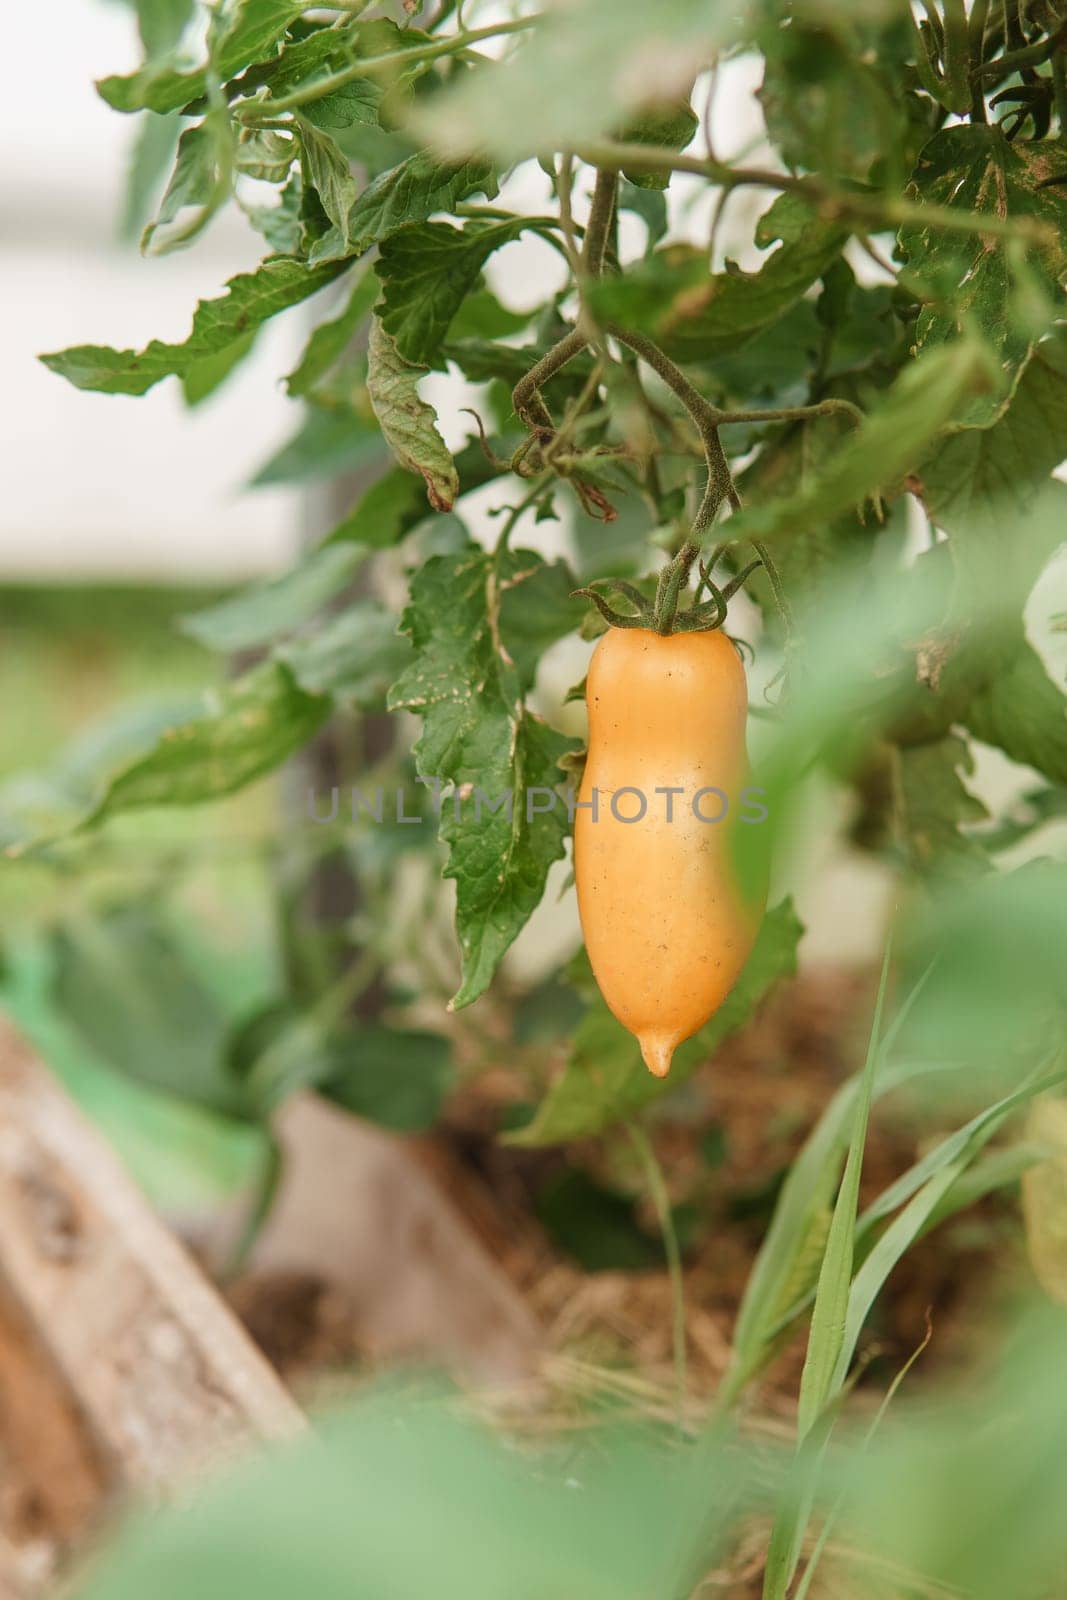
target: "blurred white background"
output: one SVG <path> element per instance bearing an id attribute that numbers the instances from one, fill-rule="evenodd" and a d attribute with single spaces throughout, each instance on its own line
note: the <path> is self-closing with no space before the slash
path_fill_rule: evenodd
<path id="1" fill-rule="evenodd" d="M 3 494 L 0 503 L 0 577 L 230 578 L 278 568 L 295 547 L 299 525 L 298 496 L 273 488 L 240 495 L 242 482 L 294 427 L 297 414 L 278 382 L 297 354 L 302 326 L 298 313 L 264 329 L 253 355 L 231 381 L 196 410 L 187 410 L 176 382 L 166 381 L 141 399 L 81 393 L 40 365 L 36 354 L 81 342 L 128 346 L 185 336 L 197 298 L 218 294 L 226 278 L 260 260 L 262 242 L 238 215 L 223 214 L 192 250 L 149 260 L 118 238 L 125 177 L 137 120 L 114 113 L 95 93 L 94 78 L 135 66 L 141 57 L 132 11 L 104 0 L 64 0 L 49 22 L 41 6 L 11 7 L 5 22 L 9 71 L 4 100 L 6 158 L 0 170 L 0 327 L 4 351 Z M 47 85 L 32 63 L 40 63 L 47 35 Z"/>

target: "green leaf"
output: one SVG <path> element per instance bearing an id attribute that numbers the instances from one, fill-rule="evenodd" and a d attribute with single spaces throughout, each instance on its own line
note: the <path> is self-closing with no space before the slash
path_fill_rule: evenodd
<path id="1" fill-rule="evenodd" d="M 293 255 L 299 252 L 303 236 L 302 209 L 302 184 L 300 174 L 296 169 L 281 192 L 278 202 L 271 205 L 260 205 L 252 203 L 240 195 L 236 196 L 239 205 L 254 228 L 263 236 L 272 252 L 281 255 Z"/>
<path id="2" fill-rule="evenodd" d="M 183 125 L 181 117 L 175 113 L 162 116 L 145 112 L 139 117 L 137 131 L 128 160 L 119 233 L 124 241 L 137 241 L 151 216 L 167 173 L 172 166 Z"/>
<path id="3" fill-rule="evenodd" d="M 757 272 L 709 273 L 706 252 L 689 245 L 671 245 L 645 258 L 620 277 L 606 278 L 589 287 L 591 302 L 600 318 L 652 334 L 675 359 L 685 362 L 702 360 L 730 350 L 789 311 L 840 254 L 848 233 L 839 223 L 823 221 L 802 198 L 789 194 L 779 197 L 757 226 L 757 243 L 764 247 L 781 241 Z"/>
<path id="4" fill-rule="evenodd" d="M 819 1276 L 799 1394 L 796 1436 L 800 1444 L 827 1402 L 844 1343 L 844 1326 L 852 1275 L 860 1183 L 875 1073 L 882 1056 L 881 1043 L 882 1018 L 889 973 L 889 952 L 887 948 L 864 1067 L 860 1078 L 845 1168 L 834 1208 Z"/>
<path id="5" fill-rule="evenodd" d="M 1049 677 L 1041 659 L 1025 639 L 1020 639 L 1010 660 L 996 670 L 982 689 L 972 698 L 962 717 L 973 736 L 1004 751 L 1012 760 L 1035 768 L 1053 783 L 1067 787 L 1067 697 Z"/>
<path id="6" fill-rule="evenodd" d="M 209 695 L 203 715 L 166 729 L 152 749 L 112 777 L 105 791 L 80 828 L 92 827 L 120 812 L 151 806 L 193 805 L 227 796 L 275 768 L 318 730 L 330 712 L 329 700 L 302 692 L 285 666 L 268 661 Z"/>
<path id="7" fill-rule="evenodd" d="M 356 199 L 356 183 L 348 161 L 330 134 L 319 129 L 308 119 L 298 118 L 304 155 L 305 183 L 317 192 L 325 213 L 339 234 L 346 255 L 350 241 L 350 213 Z"/>
<path id="8" fill-rule="evenodd" d="M 196 9 L 196 0 L 135 0 L 139 34 L 147 58 L 152 59 L 163 56 L 178 44 Z"/>
<path id="9" fill-rule="evenodd" d="M 338 264 L 311 269 L 298 260 L 285 257 L 268 258 L 253 273 L 241 274 L 228 281 L 223 297 L 198 303 L 189 337 L 179 345 L 153 340 L 141 352 L 83 345 L 39 357 L 45 365 L 80 388 L 104 393 L 142 395 L 166 376 L 184 376 L 197 360 L 223 352 L 274 315 L 305 300 L 332 281 L 344 268 Z"/>
<path id="10" fill-rule="evenodd" d="M 474 338 L 484 340 L 499 340 L 524 330 L 530 321 L 534 311 L 517 312 L 503 306 L 487 287 L 482 285 L 469 292 L 449 326 L 452 339 Z"/>
<path id="11" fill-rule="evenodd" d="M 1016 1084 L 1025 1065 L 1063 1037 L 1064 1018 L 1064 952 L 1067 948 L 1067 865 L 1047 856 L 1011 871 L 990 872 L 961 882 L 912 910 L 904 952 L 910 965 L 923 969 L 933 961 L 933 972 L 909 1025 L 904 1047 L 918 1057 L 965 1062 L 972 1081 L 984 1072 L 993 1083 Z"/>
<path id="12" fill-rule="evenodd" d="M 972 123 L 943 129 L 921 149 L 913 181 L 913 196 L 924 202 L 992 216 L 1000 221 L 1016 219 L 1044 224 L 1048 241 L 1024 252 L 1021 242 L 912 223 L 900 231 L 899 249 L 913 276 L 929 288 L 935 303 L 922 308 L 915 329 L 915 353 L 938 348 L 966 332 L 980 332 L 996 355 L 995 382 L 961 411 L 958 421 L 968 427 L 987 427 L 999 416 L 1030 354 L 1034 338 L 1034 298 L 1044 302 L 1043 322 L 1050 322 L 1067 273 L 1067 195 L 1045 181 L 1064 171 L 1067 144 L 1010 144 L 997 128 Z"/>
<path id="13" fill-rule="evenodd" d="M 319 625 L 311 635 L 290 640 L 275 650 L 275 658 L 285 663 L 299 687 L 311 694 L 324 694 L 362 707 L 381 704 L 391 683 L 409 663 L 411 653 L 409 643 L 397 633 L 397 618 L 374 599 L 360 596 L 347 604 L 341 613 Z"/>
<path id="14" fill-rule="evenodd" d="M 426 503 L 420 480 L 410 472 L 399 467 L 388 471 L 371 486 L 327 537 L 326 544 L 352 542 L 375 548 L 387 548 L 395 544 L 426 516 Z"/>
<path id="15" fill-rule="evenodd" d="M 493 165 L 482 158 L 455 163 L 443 163 L 421 150 L 379 176 L 357 198 L 347 218 L 347 229 L 332 226 L 310 249 L 308 259 L 312 265 L 359 255 L 408 224 L 424 221 L 437 211 L 452 212 L 458 203 L 477 191 L 492 199 L 498 191 Z"/>
<path id="16" fill-rule="evenodd" d="M 368 78 L 352 81 L 306 105 L 302 114 L 307 121 L 324 130 L 343 132 L 354 127 L 374 127 L 378 125 L 384 91 L 383 83 Z"/>
<path id="17" fill-rule="evenodd" d="M 84 917 L 60 927 L 53 938 L 53 1002 L 64 1020 L 104 1062 L 132 1079 L 227 1115 L 249 1115 L 249 1106 L 242 1090 L 224 1070 L 222 1048 L 228 1021 L 215 995 L 202 981 L 170 927 L 147 901 L 119 906 L 96 918 Z"/>
<path id="18" fill-rule="evenodd" d="M 770 137 L 789 167 L 824 173 L 841 180 L 868 181 L 873 164 L 883 158 L 893 159 L 900 152 L 905 140 L 905 100 L 897 84 L 886 76 L 876 52 L 881 41 L 876 42 L 865 60 L 857 49 L 848 49 L 832 29 L 796 18 L 791 27 L 767 29 L 763 33 L 765 65 L 759 97 Z"/>
<path id="19" fill-rule="evenodd" d="M 918 469 L 917 487 L 930 518 L 949 535 L 952 558 L 964 590 L 959 602 L 964 613 L 990 593 L 1013 593 L 1020 608 L 1061 536 L 1063 509 L 1051 502 L 1048 515 L 1033 515 L 1037 499 L 1053 471 L 1067 456 L 1067 330 L 1060 329 L 1036 347 L 1001 418 L 990 429 L 961 431 L 943 441 Z M 1006 559 L 1005 534 L 1011 530 L 1010 559 Z"/>
<path id="20" fill-rule="evenodd" d="M 653 1428 L 579 1429 L 562 1450 L 525 1450 L 475 1418 L 451 1388 L 427 1386 L 406 1375 L 391 1387 L 362 1386 L 339 1414 L 321 1419 L 297 1441 L 249 1454 L 227 1472 L 212 1473 L 174 1505 L 131 1519 L 81 1582 L 82 1600 L 132 1600 L 150 1593 L 158 1600 L 230 1600 L 235 1594 L 263 1600 L 291 1600 L 297 1589 L 318 1600 L 431 1596 L 436 1600 L 500 1600 L 515 1593 L 514 1574 L 529 1597 L 546 1600 L 579 1595 L 585 1600 L 636 1600 L 692 1592 L 730 1518 L 746 1516 L 756 1495 L 741 1453 L 716 1440 L 688 1451 Z M 761 1490 L 768 1476 L 766 1459 L 761 1460 Z"/>
<path id="21" fill-rule="evenodd" d="M 567 5 L 543 8 L 533 29 L 522 35 L 503 62 L 481 64 L 427 104 L 415 126 L 446 153 L 488 150 L 506 163 L 529 157 L 530 153 L 580 147 L 586 141 L 603 136 L 644 112 L 651 98 L 661 101 L 688 93 L 696 70 L 738 35 L 736 8 L 707 4 L 705 0 L 619 0 L 571 0 Z"/>
<path id="22" fill-rule="evenodd" d="M 379 283 L 371 270 L 361 270 L 356 277 L 347 302 L 338 316 L 320 324 L 313 331 L 297 366 L 285 379 L 288 394 L 292 397 L 305 397 L 347 351 L 359 327 L 372 308 L 379 292 Z"/>
<path id="23" fill-rule="evenodd" d="M 460 228 L 444 222 L 430 222 L 401 229 L 383 242 L 375 269 L 384 289 L 378 316 L 406 360 L 427 365 L 440 364 L 441 345 L 458 310 L 478 282 L 484 263 L 495 250 L 516 237 L 529 225 L 526 218 L 519 217 L 499 222 L 471 221 Z"/>
<path id="24" fill-rule="evenodd" d="M 585 1272 L 616 1271 L 648 1271 L 664 1266 L 663 1243 L 640 1227 L 633 1198 L 602 1185 L 580 1169 L 568 1169 L 553 1179 L 537 1197 L 536 1217 L 555 1245 L 578 1262 Z"/>
<path id="25" fill-rule="evenodd" d="M 576 1032 L 573 1051 L 564 1073 L 550 1089 L 532 1122 L 508 1139 L 524 1147 L 550 1144 L 594 1135 L 671 1093 L 709 1059 L 724 1039 L 747 1023 L 755 1008 L 776 981 L 795 972 L 796 946 L 803 930 L 788 899 L 766 915 L 755 946 L 732 992 L 705 1028 L 677 1049 L 669 1077 L 662 1081 L 648 1074 L 635 1039 L 618 1023 L 598 996 Z"/>
<path id="26" fill-rule="evenodd" d="M 216 208 L 222 197 L 217 194 L 218 182 L 219 141 L 216 128 L 206 121 L 184 130 L 179 139 L 174 169 L 162 198 L 156 218 L 145 230 L 142 240 L 142 249 L 147 251 L 157 230 L 172 223 L 183 209 L 189 207 L 201 208 L 205 222 L 211 209 Z M 183 229 L 179 243 L 190 237 Z"/>
<path id="27" fill-rule="evenodd" d="M 651 252 L 656 244 L 664 237 L 668 230 L 667 200 L 659 189 L 638 186 L 624 179 L 620 184 L 617 203 L 619 210 L 629 211 L 639 216 L 646 226 L 647 234 L 646 254 Z"/>
<path id="28" fill-rule="evenodd" d="M 419 776 L 467 790 L 458 804 L 443 802 L 440 833 L 450 850 L 444 874 L 457 882 L 457 929 L 463 964 L 463 983 L 452 1004 L 456 1009 L 474 1001 L 488 986 L 497 965 L 541 899 L 549 866 L 563 854 L 568 825 L 565 806 L 553 792 L 562 779 L 557 760 L 572 744 L 532 715 L 523 703 L 549 632 L 558 639 L 576 624 L 581 608 L 575 603 L 557 604 L 563 587 L 574 583 L 559 567 L 548 567 L 532 552 L 506 550 L 497 558 L 470 544 L 457 554 L 432 557 L 414 578 L 402 626 L 415 647 L 416 659 L 390 691 L 389 706 L 415 711 L 423 718 L 423 731 L 414 751 Z M 555 803 L 543 811 L 533 789 L 542 789 Z M 544 589 L 558 601 L 545 606 Z"/>
<path id="29" fill-rule="evenodd" d="M 376 469 L 387 460 L 380 431 L 374 424 L 372 417 L 365 417 L 354 407 L 329 408 L 314 406 L 306 408 L 303 421 L 292 436 L 259 466 L 249 481 L 249 487 L 258 488 L 280 483 L 307 483 L 349 472 Z"/>
<path id="30" fill-rule="evenodd" d="M 797 1456 L 789 1492 L 780 1500 L 769 1544 L 763 1588 L 764 1600 L 784 1600 L 795 1573 L 814 1498 L 816 1482 L 829 1426 L 825 1409 L 835 1389 L 839 1361 L 845 1342 L 845 1327 L 854 1260 L 859 1188 L 876 1070 L 881 1061 L 881 1021 L 889 972 L 889 952 L 887 947 L 864 1070 L 860 1076 L 844 1173 L 832 1214 L 818 1278 L 797 1410 Z"/>
<path id="31" fill-rule="evenodd" d="M 974 871 L 989 863 L 979 842 L 960 832 L 961 826 L 986 820 L 989 815 L 984 804 L 967 789 L 960 774 L 973 774 L 974 760 L 966 741 L 951 733 L 939 741 L 904 747 L 899 751 L 898 808 L 899 825 L 917 869 L 925 874 L 948 870 Z"/>
<path id="32" fill-rule="evenodd" d="M 393 1131 L 415 1133 L 427 1130 L 435 1124 L 452 1078 L 452 1051 L 448 1040 L 436 1033 L 367 1026 L 334 1036 L 325 1044 L 320 1075 L 316 1075 L 316 1085 L 322 1094 L 349 1112 Z"/>
<path id="33" fill-rule="evenodd" d="M 785 1176 L 770 1224 L 744 1290 L 735 1326 L 731 1366 L 724 1382 L 729 1395 L 735 1398 L 750 1378 L 762 1369 L 775 1347 L 775 1340 L 803 1304 L 806 1291 L 814 1290 L 829 1228 L 831 1209 L 848 1146 L 862 1084 L 862 1071 L 843 1084 L 832 1097 Z M 872 1091 L 875 1100 L 930 1069 L 921 1062 L 908 1061 L 897 1067 L 887 1066 L 877 1074 Z M 883 1057 L 887 1058 L 921 991 L 925 979 L 919 978 L 895 1017 L 883 1040 Z"/>
<path id="34" fill-rule="evenodd" d="M 299 146 L 293 138 L 269 129 L 251 129 L 245 131 L 235 149 L 235 164 L 238 171 L 248 177 L 259 181 L 276 184 L 284 183 L 299 152 Z"/>
<path id="35" fill-rule="evenodd" d="M 180 618 L 180 630 L 212 649 L 225 653 L 259 646 L 307 621 L 349 583 L 369 552 L 357 545 L 341 545 L 309 552 L 294 567 L 280 577 L 250 585 L 222 603 Z"/>
<path id="36" fill-rule="evenodd" d="M 423 476 L 429 502 L 436 511 L 450 511 L 459 492 L 459 482 L 455 464 L 438 431 L 434 409 L 418 395 L 417 386 L 426 369 L 405 361 L 378 319 L 371 322 L 367 390 L 384 437 L 402 466 Z"/>
<path id="37" fill-rule="evenodd" d="M 279 42 L 288 26 L 307 9 L 304 0 L 236 0 L 229 10 L 228 20 L 220 25 L 210 51 L 210 62 L 216 76 L 223 81 L 266 54 Z M 148 109 L 159 113 L 177 110 L 206 93 L 209 65 L 187 70 L 178 69 L 165 60 L 150 60 L 135 73 L 125 76 L 110 76 L 99 81 L 96 88 L 104 100 L 115 109 L 126 112 Z"/>
<path id="38" fill-rule="evenodd" d="M 246 97 L 266 85 L 273 98 L 320 87 L 323 79 L 336 72 L 349 69 L 360 59 L 385 55 L 428 42 L 430 36 L 412 27 L 402 29 L 390 19 L 360 19 L 341 26 L 317 27 L 300 37 L 287 39 L 275 59 L 253 65 L 239 78 L 236 87 Z M 354 79 L 302 105 L 300 115 L 322 130 L 342 132 L 352 128 L 376 126 L 386 84 L 378 78 Z M 393 82 L 402 84 L 412 69 L 397 75 Z"/>
<path id="39" fill-rule="evenodd" d="M 254 344 L 258 329 L 254 329 L 241 339 L 228 346 L 217 354 L 205 357 L 193 364 L 180 379 L 184 402 L 190 407 L 195 407 L 217 390 L 232 372 L 250 352 Z"/>
<path id="40" fill-rule="evenodd" d="M 699 120 L 686 100 L 674 106 L 654 107 L 645 111 L 618 133 L 619 141 L 626 143 L 636 143 L 682 151 L 690 144 L 699 126 Z M 670 183 L 671 171 L 651 172 L 644 170 L 625 171 L 625 177 L 637 188 L 647 190 L 665 190 Z"/>
<path id="41" fill-rule="evenodd" d="M 960 407 L 987 374 L 986 354 L 981 346 L 962 340 L 907 366 L 881 402 L 823 469 L 792 493 L 763 505 L 746 508 L 731 524 L 731 538 L 773 542 L 817 522 L 826 522 L 860 505 L 870 495 L 894 488 L 924 455 L 934 437 L 956 416 Z"/>

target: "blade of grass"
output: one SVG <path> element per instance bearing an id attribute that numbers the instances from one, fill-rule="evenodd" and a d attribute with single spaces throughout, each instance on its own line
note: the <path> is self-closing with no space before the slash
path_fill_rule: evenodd
<path id="1" fill-rule="evenodd" d="M 962 1153 L 968 1153 L 968 1168 L 984 1145 L 1014 1111 L 1038 1095 L 1058 1086 L 1067 1079 L 1067 1067 L 1046 1075 L 1043 1070 L 1049 1057 L 1029 1082 L 978 1114 L 968 1123 L 944 1140 L 885 1190 L 859 1218 L 856 1231 L 857 1254 L 870 1242 L 878 1223 L 898 1209 L 928 1180 L 937 1175 Z M 1021 1167 L 1011 1164 L 1007 1175 L 990 1174 L 986 1187 L 973 1191 L 956 1184 L 949 1190 L 924 1228 L 926 1232 L 938 1221 L 971 1203 L 990 1188 L 1012 1181 L 1039 1156 L 1031 1152 Z M 778 1337 L 804 1310 L 814 1298 L 814 1290 L 807 1292 L 786 1309 L 769 1331 L 769 1338 Z"/>
<path id="2" fill-rule="evenodd" d="M 783 1600 L 797 1568 L 805 1529 L 811 1514 L 821 1461 L 832 1423 L 826 1408 L 835 1384 L 845 1340 L 851 1286 L 860 1179 L 876 1069 L 884 1054 L 881 1026 L 888 980 L 891 946 L 887 942 L 864 1068 L 861 1076 L 845 1168 L 834 1209 L 818 1281 L 799 1396 L 797 1427 L 798 1450 L 790 1489 L 776 1516 L 769 1547 L 763 1590 L 764 1600 Z"/>
<path id="3" fill-rule="evenodd" d="M 928 1316 L 924 1337 L 894 1377 L 862 1442 L 861 1454 L 867 1451 L 892 1402 L 911 1369 L 930 1343 L 933 1335 L 933 1328 Z M 845 1497 L 842 1492 L 824 1520 L 801 1580 L 796 1589 L 793 1600 L 807 1600 L 814 1577 L 838 1516 L 844 1504 Z"/>
<path id="4" fill-rule="evenodd" d="M 838 1089 L 788 1172 L 768 1232 L 748 1279 L 735 1326 L 731 1365 L 720 1387 L 717 1409 L 727 1409 L 765 1362 L 781 1329 L 783 1308 L 792 1304 L 787 1297 L 817 1220 L 830 1205 L 838 1180 L 863 1076 L 861 1071 Z M 876 1099 L 928 1071 L 944 1070 L 941 1063 L 907 1062 L 879 1072 L 873 1093 Z M 886 1058 L 933 969 L 932 965 L 917 981 L 887 1030 L 880 1054 Z"/>

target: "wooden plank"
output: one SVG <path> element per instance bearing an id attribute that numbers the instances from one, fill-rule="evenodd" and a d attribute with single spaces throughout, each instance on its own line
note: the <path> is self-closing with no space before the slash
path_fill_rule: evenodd
<path id="1" fill-rule="evenodd" d="M 350 1307 L 364 1350 L 374 1359 L 389 1362 L 412 1360 L 441 1364 L 480 1383 L 508 1385 L 528 1380 L 536 1370 L 543 1334 L 527 1305 L 423 1159 L 419 1143 L 382 1132 L 308 1092 L 291 1095 L 277 1116 L 276 1131 L 285 1153 L 284 1175 L 270 1217 L 252 1253 L 251 1265 L 257 1272 L 311 1274 L 340 1291 Z"/>
<path id="2" fill-rule="evenodd" d="M 301 1412 L 219 1296 L 148 1204 L 114 1155 L 26 1046 L 0 1024 L 0 1276 L 49 1354 L 121 1483 L 148 1495 L 161 1494 L 192 1469 L 250 1441 L 287 1438 L 306 1427 Z"/>

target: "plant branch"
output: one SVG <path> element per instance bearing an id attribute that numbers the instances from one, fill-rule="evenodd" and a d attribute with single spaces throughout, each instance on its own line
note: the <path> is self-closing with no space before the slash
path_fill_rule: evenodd
<path id="1" fill-rule="evenodd" d="M 816 403 L 791 407 L 717 412 L 717 425 L 735 423 L 754 423 L 781 421 L 801 421 L 823 416 L 840 415 L 845 417 L 857 427 L 865 420 L 862 410 L 850 401 L 836 397 L 828 397 Z"/>
<path id="2" fill-rule="evenodd" d="M 512 399 L 516 413 L 528 428 L 539 434 L 547 431 L 550 435 L 554 430 L 554 423 L 539 392 L 550 379 L 587 346 L 585 333 L 574 328 L 538 361 L 514 387 Z"/>
<path id="3" fill-rule="evenodd" d="M 969 82 L 969 35 L 965 0 L 944 0 L 944 52 L 946 99 L 947 108 L 960 115 L 966 112 L 972 103 Z"/>
<path id="4" fill-rule="evenodd" d="M 981 78 L 1005 76 L 1012 72 L 1039 65 L 1051 59 L 1067 40 L 1067 21 L 1051 35 L 1030 45 L 1018 48 L 979 66 L 975 75 Z"/>
<path id="5" fill-rule="evenodd" d="M 932 41 L 933 49 L 928 41 L 928 34 L 924 32 L 914 14 L 910 5 L 902 8 L 912 30 L 916 69 L 923 88 L 940 104 L 946 86 L 938 70 L 936 54 L 936 39 Z"/>
<path id="6" fill-rule="evenodd" d="M 551 436 L 555 425 L 540 393 L 545 383 L 590 343 L 590 332 L 584 310 L 579 326 L 566 335 L 515 385 L 512 398 L 516 413 L 526 426 L 542 437 Z M 580 262 L 576 263 L 576 275 L 580 291 L 582 275 L 599 276 L 602 269 L 614 209 L 618 183 L 618 173 L 598 174 L 590 215 L 586 225 Z M 569 193 L 565 203 L 562 195 L 568 177 L 566 160 L 560 185 L 561 207 L 569 217 Z M 564 228 L 568 235 L 568 254 L 572 248 L 573 230 Z"/>
<path id="7" fill-rule="evenodd" d="M 537 14 L 455 34 L 412 48 L 359 59 L 340 69 L 286 95 L 251 101 L 246 106 L 254 121 L 257 113 L 265 109 L 270 115 L 292 110 L 330 94 L 356 80 L 400 71 L 408 67 L 462 52 L 482 40 L 506 35 L 531 28 L 541 19 Z M 243 121 L 240 107 L 235 115 Z"/>
<path id="8" fill-rule="evenodd" d="M 586 228 L 582 265 L 585 273 L 591 277 L 599 277 L 602 273 L 614 215 L 618 185 L 618 173 L 613 170 L 598 169 L 589 219 Z"/>
<path id="9" fill-rule="evenodd" d="M 1049 226 L 1029 217 L 1007 218 L 876 193 L 831 189 L 815 177 L 754 168 L 733 168 L 718 162 L 660 147 L 600 140 L 575 149 L 579 158 L 597 166 L 616 170 L 674 170 L 702 175 L 730 189 L 745 185 L 796 193 L 810 199 L 822 219 L 846 222 L 853 219 L 881 224 L 884 228 L 916 224 L 993 238 L 1015 237 L 1044 244 L 1057 237 Z"/>

